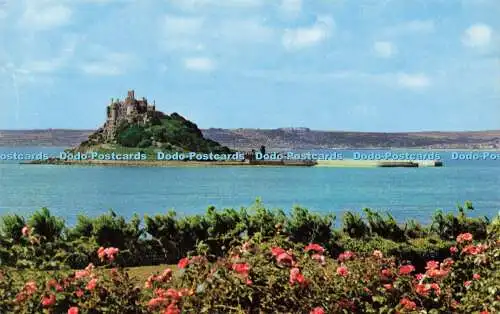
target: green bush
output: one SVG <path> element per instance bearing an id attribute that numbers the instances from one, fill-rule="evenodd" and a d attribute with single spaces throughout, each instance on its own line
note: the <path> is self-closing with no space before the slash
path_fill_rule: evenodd
<path id="1" fill-rule="evenodd" d="M 487 228 L 487 232 L 488 232 L 490 236 L 498 234 L 500 234 L 500 210 L 497 215 L 494 218 L 491 223 Z"/>
<path id="2" fill-rule="evenodd" d="M 86 237 L 87 238 L 92 236 L 93 232 L 93 219 L 89 217 L 82 215 L 78 215 L 77 217 L 77 221 L 74 227 L 70 230 L 68 235 L 72 239 L 78 239 L 82 237 Z"/>
<path id="3" fill-rule="evenodd" d="M 178 232 L 176 241 L 178 244 L 177 246 L 179 254 L 176 258 L 176 260 L 182 256 L 184 256 L 191 252 L 195 250 L 198 243 L 205 241 L 209 238 L 209 223 L 204 216 L 200 215 L 196 215 L 189 217 L 184 217 L 178 221 L 177 226 Z"/>
<path id="4" fill-rule="evenodd" d="M 246 227 L 243 219 L 235 209 L 225 209 L 221 212 L 218 212 L 215 207 L 212 206 L 207 209 L 206 218 L 209 227 L 208 230 L 209 237 L 206 242 L 212 254 L 221 256 L 220 255 L 224 254 L 232 243 L 238 243 L 238 239 L 240 239 L 244 232 Z"/>
<path id="5" fill-rule="evenodd" d="M 140 148 L 147 148 L 151 146 L 152 146 L 152 141 L 149 139 L 142 139 L 138 144 L 137 146 Z"/>
<path id="6" fill-rule="evenodd" d="M 164 256 L 166 261 L 170 262 L 177 259 L 179 255 L 179 251 L 176 240 L 178 232 L 177 223 L 175 218 L 176 214 L 174 211 L 170 211 L 165 215 L 156 215 L 152 217 L 145 215 L 144 219 L 145 223 L 145 231 L 152 236 L 153 239 L 156 240 L 162 249 L 163 256 Z"/>
<path id="7" fill-rule="evenodd" d="M 13 265 L 17 268 L 22 269 L 38 269 L 51 270 L 68 268 L 67 258 L 69 254 L 69 247 L 67 247 L 65 242 L 61 241 L 44 242 L 39 239 L 41 238 L 32 237 L 29 245 L 16 244 L 10 248 L 12 261 L 11 259 L 5 264 L 9 265 Z"/>
<path id="8" fill-rule="evenodd" d="M 372 234 L 375 234 L 387 239 L 390 239 L 398 242 L 402 242 L 406 240 L 406 237 L 404 231 L 398 225 L 393 216 L 388 213 L 386 213 L 387 218 L 384 219 L 379 213 L 371 210 L 371 209 L 366 208 L 362 210 L 366 213 L 371 235 Z"/>
<path id="9" fill-rule="evenodd" d="M 453 280 L 463 280 L 472 282 L 469 288 L 461 287 L 455 290 L 458 296 L 461 296 L 462 309 L 464 313 L 472 313 L 482 311 L 486 308 L 500 310 L 500 248 L 493 241 L 488 244 L 493 248 L 483 256 L 466 256 L 464 260 L 457 263 L 457 271 Z M 474 279 L 474 274 L 479 275 L 478 279 Z M 466 275 L 461 278 L 460 275 Z M 468 270 L 465 272 L 461 271 Z"/>
<path id="10" fill-rule="evenodd" d="M 426 237 L 425 236 L 429 233 L 428 232 L 425 227 L 424 227 L 419 223 L 413 219 L 411 219 L 405 223 L 404 233 L 407 238 L 412 238 L 410 239 Z"/>
<path id="11" fill-rule="evenodd" d="M 172 211 L 163 215 L 145 216 L 143 226 L 139 216 L 135 215 L 128 221 L 112 212 L 93 218 L 79 216 L 74 227 L 66 229 L 62 220 L 53 216 L 45 208 L 38 212 L 30 219 L 30 225 L 34 226 L 32 236 L 21 236 L 21 230 L 24 225 L 24 218 L 19 216 L 8 216 L 3 218 L 2 236 L 0 236 L 0 263 L 6 265 L 15 265 L 26 268 L 47 266 L 52 269 L 62 266 L 81 267 L 90 262 L 98 260 L 94 250 L 101 246 L 110 246 L 119 248 L 129 256 L 116 261 L 123 266 L 148 265 L 160 263 L 174 263 L 183 256 L 189 255 L 202 247 L 212 260 L 224 255 L 230 247 L 245 242 L 248 237 L 259 237 L 264 241 L 277 235 L 287 235 L 293 242 L 304 244 L 312 242 L 319 243 L 327 248 L 332 257 L 345 250 L 364 252 L 379 249 L 402 260 L 407 259 L 414 260 L 417 267 L 423 267 L 426 260 L 430 258 L 441 260 L 449 256 L 451 236 L 444 236 L 452 229 L 447 229 L 446 222 L 455 220 L 451 218 L 446 220 L 443 229 L 435 222 L 433 228 L 427 228 L 409 220 L 402 229 L 390 215 L 384 217 L 367 209 L 367 218 L 351 212 L 345 213 L 341 230 L 333 230 L 334 216 L 313 214 L 303 207 L 295 207 L 288 216 L 281 210 L 270 210 L 265 208 L 261 201 L 257 200 L 251 207 L 238 210 L 230 209 L 218 210 L 213 207 L 208 208 L 205 215 L 178 217 Z M 488 220 L 476 220 L 474 229 L 466 218 L 457 218 L 458 223 L 454 227 L 452 234 L 471 232 L 477 239 L 484 239 L 486 229 L 498 230 L 499 220 L 495 219 L 490 226 Z M 33 250 L 33 242 L 40 242 L 40 246 Z"/>
<path id="12" fill-rule="evenodd" d="M 60 218 L 51 215 L 50 211 L 45 207 L 40 210 L 35 212 L 30 218 L 28 222 L 28 225 L 33 228 L 34 233 L 38 235 L 43 237 L 47 241 L 53 241 L 61 237 L 62 232 L 65 226 L 64 220 Z"/>
<path id="13" fill-rule="evenodd" d="M 314 242 L 306 245 L 293 242 L 286 236 L 277 236 L 264 241 L 260 233 L 240 245 L 229 248 L 227 254 L 213 262 L 203 254 L 180 260 L 176 271 L 168 268 L 162 272 L 139 278 L 141 286 L 122 268 L 107 269 L 121 259 L 128 259 L 129 253 L 110 248 L 102 249 L 101 260 L 102 266 L 89 265 L 83 269 L 75 271 L 66 270 L 50 272 L 32 271 L 14 271 L 4 267 L 0 268 L 0 313 L 71 313 L 70 308 L 78 308 L 79 313 L 129 313 L 133 314 L 184 313 L 377 313 L 497 313 L 500 308 L 500 291 L 498 285 L 500 278 L 500 236 L 490 231 L 486 241 L 476 242 L 471 234 L 460 234 L 454 242 L 453 257 L 440 261 L 433 259 L 426 260 L 423 270 L 415 269 L 413 261 L 401 261 L 381 251 L 382 247 L 369 251 L 345 251 L 336 258 L 329 258 L 324 248 Z M 405 244 L 377 237 L 369 245 L 374 245 L 378 241 L 394 248 Z M 426 241 L 432 244 L 441 240 L 436 239 Z"/>
<path id="14" fill-rule="evenodd" d="M 121 249 L 124 249 L 137 242 L 144 232 L 140 227 L 140 218 L 136 215 L 134 215 L 130 223 L 127 223 L 124 217 L 118 216 L 116 214 L 112 209 L 107 214 L 101 215 L 92 221 L 92 234 L 96 239 L 97 243 L 101 246 L 110 246 L 117 247 Z"/>
<path id="15" fill-rule="evenodd" d="M 258 233 L 265 237 L 270 237 L 275 235 L 278 227 L 283 227 L 287 219 L 286 215 L 283 210 L 269 210 L 265 208 L 260 199 L 259 199 L 248 209 L 242 209 L 241 213 L 244 222 L 246 226 L 247 235 L 251 237 L 257 233 Z"/>
<path id="16" fill-rule="evenodd" d="M 437 210 L 433 218 L 431 228 L 432 231 L 437 233 L 443 239 L 448 240 L 456 238 L 457 235 L 464 232 L 468 232 L 474 234 L 477 239 L 485 239 L 487 232 L 487 226 L 489 222 L 487 218 L 468 218 L 465 212 L 475 210 L 471 202 L 467 201 L 464 206 L 458 205 L 458 214 L 456 217 L 453 213 L 444 214 L 442 210 Z"/>
<path id="17" fill-rule="evenodd" d="M 19 242 L 22 236 L 22 229 L 26 224 L 24 217 L 22 217 L 16 214 L 11 215 L 6 215 L 1 217 L 0 231 L 2 236 L 10 239 L 16 242 Z"/>
<path id="18" fill-rule="evenodd" d="M 342 228 L 343 232 L 354 238 L 361 238 L 366 237 L 371 235 L 369 227 L 367 225 L 359 214 L 350 212 L 346 212 L 344 215 Z"/>
<path id="19" fill-rule="evenodd" d="M 138 147 L 138 145 L 145 137 L 146 136 L 144 128 L 138 125 L 130 125 L 125 129 L 121 132 L 119 134 L 118 139 L 118 143 L 126 147 Z"/>
<path id="20" fill-rule="evenodd" d="M 320 215 L 310 213 L 307 209 L 297 206 L 293 208 L 291 216 L 287 221 L 286 226 L 286 230 L 290 235 L 292 241 L 300 243 L 308 243 L 315 242 L 323 244 L 323 245 L 329 242 L 333 237 L 333 232 L 332 228 L 335 221 L 335 215 L 318 216 Z"/>
<path id="21" fill-rule="evenodd" d="M 166 216 L 157 215 L 153 217 L 145 216 L 145 231 L 152 236 L 153 242 L 160 245 L 161 250 L 159 253 L 164 256 L 164 262 L 175 262 L 181 257 L 194 250 L 199 242 L 206 241 L 209 237 L 209 224 L 204 216 L 198 215 L 179 219 L 175 219 L 176 215 L 175 211 L 169 211 Z"/>
<path id="22" fill-rule="evenodd" d="M 12 256 L 12 252 L 11 249 L 13 242 L 6 239 L 0 237 L 0 266 L 7 266 L 7 265 L 11 266 L 13 265 L 14 257 Z"/>

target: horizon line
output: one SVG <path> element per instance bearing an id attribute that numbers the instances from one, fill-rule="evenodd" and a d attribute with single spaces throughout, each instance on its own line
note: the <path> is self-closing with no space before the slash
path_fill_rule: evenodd
<path id="1" fill-rule="evenodd" d="M 312 129 L 308 127 L 288 127 L 266 128 L 259 128 L 255 127 L 251 128 L 247 127 L 241 128 L 230 128 L 212 127 L 207 128 L 200 128 L 200 130 L 212 130 L 210 129 L 229 130 L 231 131 L 236 130 L 278 130 L 282 129 L 295 130 L 302 130 L 307 129 L 308 131 L 319 132 L 354 133 L 473 133 L 496 132 L 500 132 L 500 129 L 472 130 L 446 130 L 448 131 L 440 130 L 430 130 L 408 131 L 366 131 L 344 130 L 336 130 L 316 129 Z M 88 132 L 95 131 L 100 128 L 91 129 L 83 128 L 74 129 L 76 128 L 35 128 L 33 129 L 0 129 L 0 132 L 11 131 L 19 132 L 24 131 L 90 131 Z"/>

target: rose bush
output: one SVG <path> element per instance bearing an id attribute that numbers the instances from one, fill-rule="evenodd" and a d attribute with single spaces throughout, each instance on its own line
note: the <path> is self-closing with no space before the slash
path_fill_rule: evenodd
<path id="1" fill-rule="evenodd" d="M 81 270 L 64 270 L 48 272 L 14 272 L 4 267 L 0 271 L 0 313 L 161 313 L 165 314 L 188 313 L 387 313 L 497 313 L 500 308 L 499 272 L 500 240 L 497 231 L 491 231 L 486 240 L 476 241 L 471 233 L 458 234 L 451 250 L 452 257 L 439 261 L 431 258 L 420 272 L 410 261 L 401 261 L 378 250 L 367 253 L 345 250 L 332 259 L 325 247 L 317 243 L 303 244 L 291 241 L 290 236 L 278 235 L 266 240 L 258 233 L 240 245 L 229 248 L 226 255 L 215 260 L 203 254 L 196 254 L 180 259 L 176 270 L 169 268 L 145 278 L 139 284 L 122 268 L 112 268 L 121 253 L 119 249 L 112 247 L 100 247 L 96 252 L 103 264 L 97 267 L 92 264 Z"/>
<path id="2" fill-rule="evenodd" d="M 484 239 L 489 220 L 482 218 L 468 218 L 465 210 L 471 210 L 472 206 L 459 207 L 458 215 L 439 213 L 434 215 L 431 226 L 422 226 L 413 220 L 399 225 L 390 214 L 383 215 L 365 208 L 363 216 L 348 212 L 344 215 L 341 229 L 334 229 L 336 216 L 315 214 L 302 207 L 294 207 L 288 215 L 282 210 L 268 210 L 258 201 L 249 208 L 217 210 L 210 206 L 204 215 L 177 217 L 175 212 L 150 217 L 146 215 L 142 221 L 138 215 L 133 215 L 128 221 L 111 210 L 97 217 L 78 216 L 75 226 L 66 227 L 63 220 L 54 216 L 45 207 L 27 219 L 17 215 L 7 215 L 0 218 L 0 265 L 41 269 L 83 268 L 90 263 L 99 263 L 100 257 L 96 251 L 100 247 L 113 247 L 121 250 L 115 262 L 123 266 L 140 266 L 164 263 L 171 264 L 203 246 L 205 252 L 213 258 L 224 256 L 230 247 L 257 233 L 267 238 L 285 234 L 291 241 L 299 243 L 316 242 L 328 249 L 330 258 L 349 250 L 367 254 L 376 249 L 387 255 L 395 256 L 399 261 L 411 260 L 419 271 L 423 269 L 427 259 L 443 260 L 450 256 L 449 247 L 459 233 L 470 233 L 478 240 Z"/>

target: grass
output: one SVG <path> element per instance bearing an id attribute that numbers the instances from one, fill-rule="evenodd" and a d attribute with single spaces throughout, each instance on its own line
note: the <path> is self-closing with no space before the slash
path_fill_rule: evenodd
<path id="1" fill-rule="evenodd" d="M 167 268 L 171 268 L 173 271 L 177 270 L 177 265 L 173 265 L 161 264 L 162 265 L 146 266 L 134 267 L 126 268 L 126 270 L 129 275 L 135 282 L 140 283 L 144 283 L 151 274 L 156 272 L 160 273 Z"/>
<path id="2" fill-rule="evenodd" d="M 139 284 L 143 284 L 151 274 L 155 273 L 159 273 L 163 272 L 166 268 L 170 268 L 174 271 L 178 270 L 177 269 L 177 265 L 160 264 L 160 265 L 147 266 L 131 267 L 125 268 L 131 279 L 135 282 Z M 9 269 L 12 275 L 19 275 L 19 280 L 23 276 L 27 278 L 31 277 L 37 273 L 42 272 L 46 273 L 51 274 L 58 271 L 37 270 L 29 269 L 18 269 L 13 268 Z M 111 272 L 111 268 L 106 271 Z"/>

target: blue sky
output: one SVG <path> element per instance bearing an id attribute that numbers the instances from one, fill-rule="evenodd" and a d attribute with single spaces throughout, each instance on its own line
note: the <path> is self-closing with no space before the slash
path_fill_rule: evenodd
<path id="1" fill-rule="evenodd" d="M 306 127 L 329 130 L 381 131 L 458 130 L 500 129 L 500 1 L 496 0 L 154 0 L 0 0 L 0 129 L 63 128 L 96 128 L 104 122 L 105 108 L 111 97 L 124 97 L 128 89 L 135 89 L 137 96 L 156 100 L 157 108 L 167 113 L 178 112 L 197 123 L 199 127 L 250 128 Z"/>

